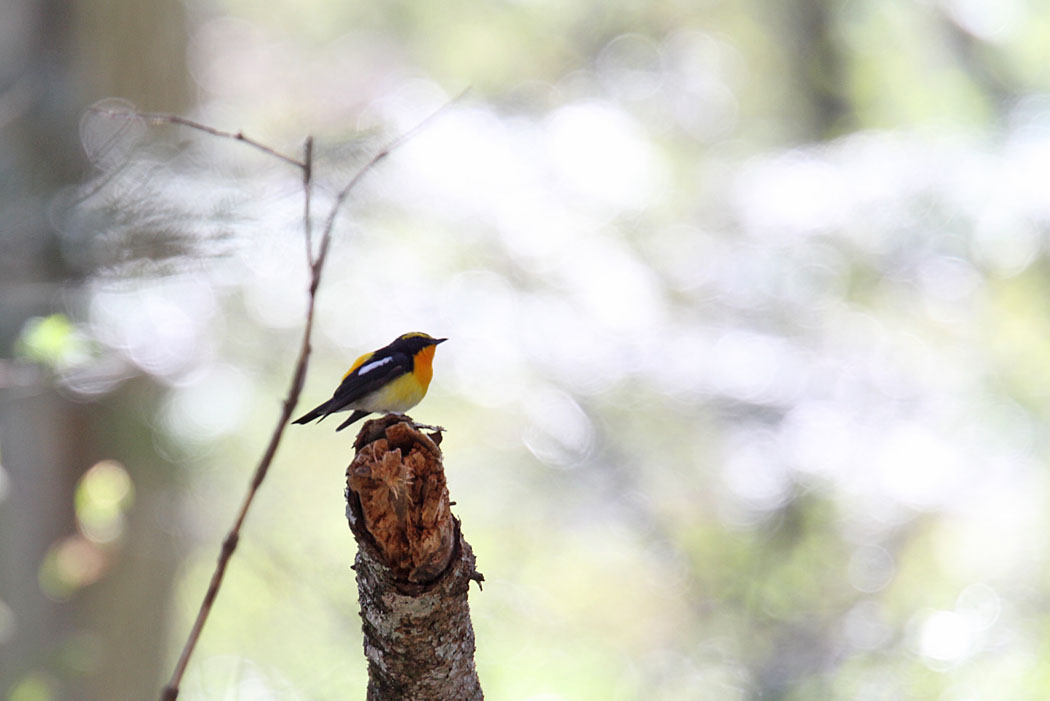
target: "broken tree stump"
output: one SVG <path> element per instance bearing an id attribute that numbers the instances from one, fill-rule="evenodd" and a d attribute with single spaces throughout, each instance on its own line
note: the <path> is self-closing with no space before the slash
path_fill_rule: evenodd
<path id="1" fill-rule="evenodd" d="M 462 535 L 459 521 L 452 515 L 440 448 L 441 433 L 424 434 L 406 417 L 389 415 L 364 423 L 355 442 L 355 456 L 347 471 L 347 517 L 358 546 L 355 566 L 364 636 L 364 649 L 369 671 L 367 701 L 473 699 L 484 698 L 474 664 L 475 643 L 467 596 L 470 581 L 484 581 L 475 568 L 474 554 Z"/>

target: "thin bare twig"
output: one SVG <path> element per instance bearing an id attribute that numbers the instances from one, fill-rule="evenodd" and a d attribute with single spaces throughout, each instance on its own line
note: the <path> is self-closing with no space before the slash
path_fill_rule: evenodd
<path id="1" fill-rule="evenodd" d="M 234 132 L 224 131 L 196 121 L 172 114 L 139 112 L 132 110 L 112 110 L 100 108 L 91 108 L 90 111 L 112 118 L 141 119 L 152 124 L 171 124 L 185 126 L 209 134 L 242 142 L 290 164 L 305 170 L 309 169 L 307 163 L 281 153 L 271 147 L 244 135 L 241 131 Z"/>
<path id="2" fill-rule="evenodd" d="M 318 255 L 314 262 L 315 271 L 324 264 L 330 243 L 334 222 L 340 208 L 351 191 L 368 171 L 398 147 L 451 107 L 463 99 L 469 92 L 468 88 L 433 112 L 413 127 L 390 142 L 373 156 L 346 184 L 338 193 L 330 210 L 323 229 Z"/>
<path id="3" fill-rule="evenodd" d="M 178 696 L 180 683 L 220 588 L 226 569 L 239 541 L 240 530 L 255 496 L 274 458 L 281 439 L 296 406 L 303 387 L 311 349 L 311 340 L 316 304 L 316 296 L 329 248 L 336 215 L 352 189 L 374 166 L 435 117 L 461 98 L 460 95 L 384 147 L 352 177 L 339 192 L 328 213 L 316 257 L 312 254 L 310 212 L 313 177 L 313 137 L 307 139 L 302 162 L 282 156 L 269 148 L 246 139 L 242 135 L 225 132 L 192 122 L 186 125 L 208 133 L 247 142 L 271 154 L 300 166 L 303 170 L 304 196 L 304 231 L 311 276 L 306 319 L 299 353 L 288 394 L 283 404 L 280 416 L 263 455 L 258 464 L 234 524 L 223 541 L 216 566 L 195 620 L 169 682 L 162 692 L 161 701 L 174 701 Z M 161 121 L 182 124 L 189 122 L 180 118 L 164 119 L 165 115 L 156 115 Z"/>
<path id="4" fill-rule="evenodd" d="M 313 265 L 311 208 L 312 182 L 313 160 L 313 136 L 307 136 L 304 151 L 303 185 L 304 189 L 304 234 L 307 263 L 312 273 Z"/>

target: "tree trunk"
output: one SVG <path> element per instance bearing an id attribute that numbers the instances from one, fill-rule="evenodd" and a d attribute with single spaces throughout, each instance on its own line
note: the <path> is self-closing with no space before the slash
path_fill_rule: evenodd
<path id="1" fill-rule="evenodd" d="M 0 434 L 7 499 L 0 498 L 0 608 L 12 610 L 10 628 L 0 621 L 0 698 L 33 696 L 23 690 L 44 687 L 38 694 L 55 699 L 150 699 L 161 678 L 166 616 L 178 551 L 171 543 L 170 517 L 156 510 L 172 502 L 174 467 L 157 452 L 154 431 L 143 416 L 144 398 L 156 395 L 138 379 L 132 400 L 127 389 L 83 402 L 57 390 L 50 373 L 13 360 L 16 340 L 28 319 L 60 312 L 78 319 L 87 304 L 80 281 L 94 272 L 86 255 L 106 233 L 91 225 L 61 234 L 55 224 L 67 222 L 70 196 L 54 197 L 85 178 L 90 169 L 77 134 L 83 110 L 95 100 L 117 94 L 149 109 L 185 110 L 192 97 L 185 63 L 186 9 L 180 0 L 95 0 L 0 0 L 0 119 L 4 138 L 0 209 L 6 216 L 0 228 Z M 74 495 L 79 477 L 102 457 L 125 462 L 137 492 L 122 539 L 99 546 L 77 536 Z M 74 542 L 97 563 L 105 563 L 98 580 L 56 597 L 40 588 L 41 565 L 62 542 Z"/>
<path id="2" fill-rule="evenodd" d="M 848 131 L 856 125 L 856 115 L 848 94 L 845 71 L 846 64 L 841 47 L 841 41 L 836 31 L 836 3 L 826 0 L 793 0 L 780 6 L 786 20 L 784 36 L 787 44 L 790 73 L 798 85 L 792 99 L 806 110 L 797 124 L 803 129 L 799 137 L 808 140 L 822 140 L 832 138 Z"/>
<path id="3" fill-rule="evenodd" d="M 401 417 L 390 415 L 365 423 L 355 442 L 356 456 L 347 471 L 347 518 L 359 548 L 355 563 L 364 636 L 364 649 L 369 671 L 368 701 L 403 699 L 424 700 L 471 700 L 483 698 L 473 659 L 475 645 L 467 598 L 470 580 L 483 581 L 470 546 L 462 537 L 459 521 L 452 517 L 440 450 L 440 433 L 425 435 Z"/>

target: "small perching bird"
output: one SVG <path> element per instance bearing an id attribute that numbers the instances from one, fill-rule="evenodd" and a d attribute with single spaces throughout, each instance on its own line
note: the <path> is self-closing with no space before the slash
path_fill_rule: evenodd
<path id="1" fill-rule="evenodd" d="M 337 432 L 372 412 L 402 414 L 420 402 L 426 394 L 433 374 L 432 364 L 436 345 L 448 339 L 434 338 L 424 333 L 414 332 L 401 335 L 387 346 L 359 357 L 352 365 L 331 398 L 292 423 L 304 424 L 316 419 L 320 420 L 333 413 L 353 410 L 350 417 L 336 428 Z"/>

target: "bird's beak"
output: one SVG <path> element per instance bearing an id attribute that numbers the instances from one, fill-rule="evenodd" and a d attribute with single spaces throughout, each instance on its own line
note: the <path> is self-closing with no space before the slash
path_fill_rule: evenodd
<path id="1" fill-rule="evenodd" d="M 445 338 L 441 338 L 439 339 L 433 339 L 432 344 L 433 345 L 437 345 L 449 339 Z"/>

